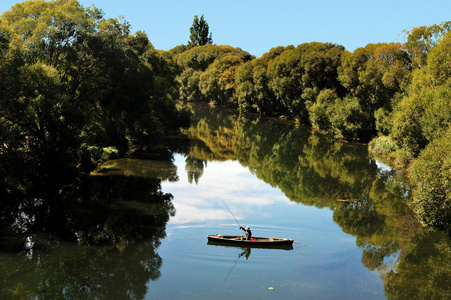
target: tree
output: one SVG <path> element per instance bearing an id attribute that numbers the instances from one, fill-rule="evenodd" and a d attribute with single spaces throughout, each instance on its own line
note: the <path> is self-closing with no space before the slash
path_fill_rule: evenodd
<path id="1" fill-rule="evenodd" d="M 336 90 L 339 95 L 343 88 L 337 79 L 337 69 L 341 60 L 341 56 L 344 52 L 344 47 L 337 44 L 313 42 L 300 44 L 296 48 L 289 50 L 283 52 L 268 64 L 268 86 L 274 94 L 282 109 L 282 113 L 289 115 L 305 123 L 309 122 L 306 104 L 314 101 L 322 89 L 331 89 Z"/>
<path id="2" fill-rule="evenodd" d="M 8 172 L 10 179 L 0 179 L 17 186 L 31 184 L 38 186 L 52 185 L 55 195 L 67 183 L 81 172 L 89 172 L 99 160 L 105 158 L 106 151 L 115 150 L 121 154 L 138 150 L 145 150 L 159 142 L 159 138 L 175 119 L 175 104 L 170 98 L 173 76 L 167 71 L 170 67 L 164 59 L 160 58 L 144 33 L 130 34 L 129 23 L 121 19 L 104 19 L 101 10 L 94 8 L 84 8 L 75 0 L 56 0 L 52 1 L 28 1 L 14 5 L 11 10 L 0 15 L 0 113 L 0 169 L 16 171 Z"/>
<path id="3" fill-rule="evenodd" d="M 294 49 L 294 46 L 284 47 L 280 46 L 271 49 L 269 52 L 265 53 L 259 58 L 251 60 L 242 65 L 238 71 L 236 80 L 237 84 L 237 98 L 239 109 L 244 111 L 248 110 L 252 110 L 259 113 L 264 113 L 273 114 L 279 111 L 277 102 L 276 102 L 274 93 L 269 89 L 268 85 L 269 79 L 267 73 L 268 65 L 277 57 L 286 51 Z"/>
<path id="4" fill-rule="evenodd" d="M 429 66 L 429 73 L 431 74 L 433 83 L 439 85 L 444 84 L 451 76 L 451 60 L 450 56 L 451 42 L 451 32 L 445 35 L 440 41 L 440 42 L 433 47 L 428 54 L 427 59 L 427 63 Z"/>
<path id="5" fill-rule="evenodd" d="M 430 26 L 422 26 L 403 31 L 407 36 L 405 45 L 407 51 L 413 62 L 417 67 L 421 68 L 426 65 L 427 55 L 434 46 L 439 43 L 446 33 L 450 30 L 451 26 L 451 21 L 447 21 L 439 24 L 435 24 Z"/>
<path id="6" fill-rule="evenodd" d="M 184 99 L 189 100 L 198 100 L 205 99 L 219 103 L 234 102 L 235 90 L 235 80 L 238 69 L 242 64 L 254 58 L 254 57 L 247 52 L 241 49 L 225 45 L 205 45 L 192 48 L 177 55 L 173 58 L 177 63 L 178 67 L 183 70 L 177 78 L 179 85 L 179 96 Z"/>
<path id="7" fill-rule="evenodd" d="M 188 41 L 188 46 L 190 47 L 201 46 L 205 45 L 212 44 L 212 34 L 209 30 L 209 26 L 203 15 L 202 15 L 199 20 L 198 15 L 195 15 L 194 19 L 193 24 L 190 29 L 190 41 Z"/>

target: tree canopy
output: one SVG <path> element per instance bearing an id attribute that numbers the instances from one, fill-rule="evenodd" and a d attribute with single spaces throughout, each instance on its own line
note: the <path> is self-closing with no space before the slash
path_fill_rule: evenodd
<path id="1" fill-rule="evenodd" d="M 28 178 L 32 182 L 63 184 L 71 174 L 91 170 L 99 160 L 111 154 L 123 155 L 137 150 L 144 151 L 158 144 L 159 137 L 175 123 L 176 114 L 175 105 L 170 97 L 174 79 L 170 72 L 170 63 L 165 61 L 153 47 L 144 32 L 131 33 L 129 23 L 122 19 L 105 19 L 101 10 L 93 7 L 85 8 L 75 0 L 64 0 L 46 1 L 23 1 L 0 16 L 0 132 L 0 170 L 11 170 L 3 179 L 6 185 L 14 183 L 13 177 L 25 188 Z"/>

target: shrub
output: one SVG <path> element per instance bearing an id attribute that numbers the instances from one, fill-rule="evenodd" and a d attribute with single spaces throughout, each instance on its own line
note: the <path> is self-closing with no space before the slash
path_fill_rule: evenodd
<path id="1" fill-rule="evenodd" d="M 396 151 L 397 147 L 396 143 L 390 137 L 386 136 L 380 136 L 374 139 L 373 139 L 369 145 L 369 150 L 375 154 L 382 156 L 388 156 L 392 154 Z"/>
<path id="2" fill-rule="evenodd" d="M 447 130 L 445 134 L 440 138 L 435 140 L 428 145 L 412 165 L 411 181 L 414 187 L 412 205 L 414 210 L 418 215 L 423 224 L 439 229 L 450 229 L 451 223 L 451 130 Z"/>
<path id="3" fill-rule="evenodd" d="M 338 97 L 335 91 L 330 89 L 325 89 L 320 92 L 316 99 L 316 102 L 309 106 L 308 107 L 309 116 L 312 126 L 322 130 L 329 130 L 331 127 L 330 117 L 331 113 L 331 109 L 336 101 L 337 101 Z"/>

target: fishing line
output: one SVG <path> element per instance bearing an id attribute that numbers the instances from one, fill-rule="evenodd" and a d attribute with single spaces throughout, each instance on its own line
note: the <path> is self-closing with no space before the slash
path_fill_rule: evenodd
<path id="1" fill-rule="evenodd" d="M 224 204 L 228 209 L 236 221 L 239 226 L 241 227 L 240 223 L 238 221 L 231 210 L 230 209 L 227 205 L 223 199 L 222 201 Z"/>
<path id="2" fill-rule="evenodd" d="M 201 235 L 199 236 L 185 237 L 175 237 L 178 238 L 189 239 L 193 239 L 203 237 L 209 236 L 207 235 Z"/>
<path id="3" fill-rule="evenodd" d="M 230 275 L 232 271 L 236 266 L 238 261 L 241 257 L 240 254 L 236 260 L 235 260 L 234 264 L 230 270 L 229 271 L 227 275 L 221 284 L 218 289 L 220 290 L 221 288 L 227 280 Z"/>
<path id="4" fill-rule="evenodd" d="M 176 237 L 180 239 L 185 239 L 194 241 L 202 244 L 207 245 L 207 243 L 197 240 L 197 238 L 204 237 L 208 235 L 201 235 L 203 236 L 187 237 Z"/>
<path id="5" fill-rule="evenodd" d="M 299 243 L 300 242 L 294 241 L 293 242 L 305 247 L 307 247 L 307 245 Z"/>

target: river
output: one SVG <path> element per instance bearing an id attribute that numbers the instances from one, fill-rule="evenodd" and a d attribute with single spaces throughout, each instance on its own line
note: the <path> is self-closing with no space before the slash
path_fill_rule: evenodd
<path id="1" fill-rule="evenodd" d="M 29 299 L 41 298 L 64 299 L 406 299 L 449 299 L 451 295 L 451 255 L 449 239 L 441 233 L 430 232 L 419 225 L 407 204 L 411 190 L 401 174 L 369 156 L 365 145 L 340 141 L 287 121 L 250 115 L 240 115 L 225 109 L 207 110 L 192 106 L 193 126 L 183 131 L 187 138 L 172 140 L 173 159 L 169 161 L 122 159 L 108 162 L 70 194 L 76 201 L 64 210 L 64 229 L 74 239 L 35 234 L 25 238 L 25 250 L 0 252 L 0 264 L 3 270 L 0 293 L 2 299 L 14 298 Z M 206 242 L 209 234 L 242 234 L 239 225 L 251 227 L 253 235 L 295 239 L 293 247 L 288 249 L 248 248 L 212 245 Z M 25 212 L 17 226 L 26 227 L 32 213 Z M 23 243 L 20 239 L 2 237 L 2 244 Z"/>

